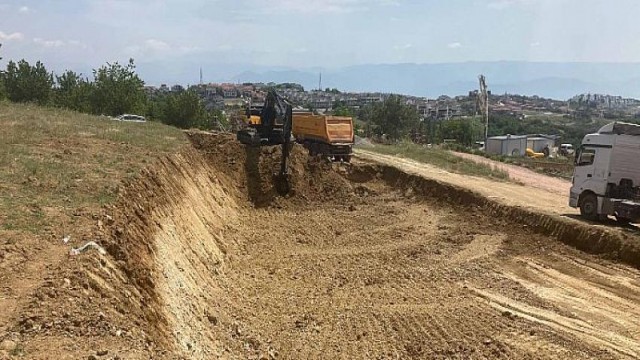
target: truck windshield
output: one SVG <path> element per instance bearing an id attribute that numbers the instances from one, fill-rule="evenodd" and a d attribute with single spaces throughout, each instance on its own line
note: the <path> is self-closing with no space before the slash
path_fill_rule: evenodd
<path id="1" fill-rule="evenodd" d="M 594 149 L 587 149 L 581 148 L 579 153 L 577 157 L 576 158 L 576 166 L 583 166 L 592 165 L 594 162 L 596 150 Z"/>

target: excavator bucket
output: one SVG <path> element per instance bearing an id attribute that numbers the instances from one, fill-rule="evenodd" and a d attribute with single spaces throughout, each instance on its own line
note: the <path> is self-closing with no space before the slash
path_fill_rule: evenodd
<path id="1" fill-rule="evenodd" d="M 276 190 L 280 195 L 286 195 L 291 191 L 291 187 L 290 176 L 288 173 L 275 173 L 273 176 L 273 183 Z"/>
<path id="2" fill-rule="evenodd" d="M 237 132 L 237 140 L 241 143 L 245 145 L 252 146 L 260 146 L 262 142 L 259 134 L 256 129 L 252 128 L 246 128 L 248 129 L 243 129 Z"/>

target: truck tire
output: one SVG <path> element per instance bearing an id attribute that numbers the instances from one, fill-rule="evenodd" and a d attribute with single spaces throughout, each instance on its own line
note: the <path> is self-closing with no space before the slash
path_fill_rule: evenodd
<path id="1" fill-rule="evenodd" d="M 582 217 L 588 220 L 593 220 L 591 221 L 600 220 L 597 212 L 597 198 L 595 194 L 587 194 L 582 197 L 580 204 L 580 213 Z"/>
<path id="2" fill-rule="evenodd" d="M 348 163 L 352 162 L 351 161 L 352 156 L 350 155 L 347 155 L 343 156 L 343 158 L 344 162 Z"/>

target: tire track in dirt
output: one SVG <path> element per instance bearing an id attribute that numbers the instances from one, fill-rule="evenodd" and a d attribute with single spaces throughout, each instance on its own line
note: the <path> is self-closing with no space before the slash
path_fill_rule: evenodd
<path id="1" fill-rule="evenodd" d="M 566 208 L 566 204 L 554 209 L 552 204 L 557 203 L 557 197 L 543 206 L 540 201 L 547 201 L 551 194 L 542 192 L 533 192 L 539 199 L 529 199 L 530 194 L 524 198 L 532 203 L 525 205 L 519 197 L 526 194 L 522 192 L 522 188 L 512 184 L 491 183 L 487 180 L 447 173 L 444 179 L 429 172 L 432 168 L 418 163 L 392 157 L 361 152 L 368 158 L 385 163 L 394 164 L 398 166 L 372 166 L 368 171 L 370 179 L 375 178 L 384 179 L 389 186 L 404 191 L 406 196 L 413 197 L 430 198 L 444 201 L 453 206 L 461 206 L 467 209 L 475 207 L 482 208 L 486 214 L 499 219 L 507 219 L 520 226 L 526 227 L 535 232 L 550 236 L 581 250 L 618 259 L 636 267 L 640 268 L 640 233 L 632 230 L 627 231 L 605 226 L 599 226 L 557 215 L 558 209 Z M 505 190 L 514 198 L 510 200 L 498 199 L 486 194 L 495 193 L 496 189 Z M 354 177 L 363 177 L 363 170 L 358 170 L 359 174 Z M 411 173 L 404 172 L 401 168 L 411 169 Z M 475 182 L 483 184 L 478 186 Z"/>
<path id="2" fill-rule="evenodd" d="M 500 312 L 506 312 L 513 313 L 527 320 L 545 325 L 554 329 L 562 333 L 569 333 L 583 340 L 596 346 L 604 346 L 620 355 L 632 358 L 638 358 L 638 345 L 636 341 L 623 337 L 611 332 L 604 332 L 600 329 L 594 327 L 582 320 L 565 317 L 553 312 L 535 307 L 495 294 L 478 289 L 473 289 L 479 296 L 489 301 L 490 305 Z"/>

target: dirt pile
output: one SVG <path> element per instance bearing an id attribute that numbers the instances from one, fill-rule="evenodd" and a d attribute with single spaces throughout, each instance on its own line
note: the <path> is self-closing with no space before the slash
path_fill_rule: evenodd
<path id="1" fill-rule="evenodd" d="M 288 161 L 289 180 L 291 187 L 290 193 L 284 196 L 278 193 L 274 176 L 280 171 L 281 161 L 281 146 L 257 147 L 249 147 L 241 144 L 228 134 L 215 134 L 200 132 L 189 132 L 188 135 L 192 143 L 206 158 L 209 165 L 219 171 L 232 177 L 236 196 L 249 201 L 256 207 L 273 207 L 296 206 L 303 202 L 320 200 L 325 201 L 338 197 L 347 196 L 351 191 L 350 183 L 331 168 L 337 166 L 317 157 L 309 157 L 306 150 L 300 144 L 292 144 Z"/>

